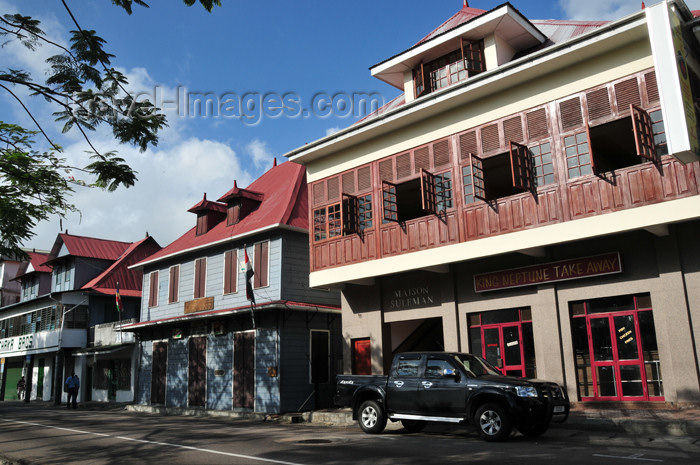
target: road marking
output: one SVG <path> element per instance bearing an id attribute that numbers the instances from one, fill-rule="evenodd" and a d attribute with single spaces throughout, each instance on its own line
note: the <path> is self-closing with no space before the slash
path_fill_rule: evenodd
<path id="1" fill-rule="evenodd" d="M 42 424 L 38 423 L 0 418 L 3 421 L 60 430 L 89 435 L 112 438 L 127 441 L 138 442 L 148 444 L 171 447 L 208 453 L 244 459 L 284 465 L 304 465 L 298 463 L 264 458 L 240 454 L 232 453 L 177 444 L 153 441 L 127 437 L 123 436 L 117 436 L 89 431 L 85 431 L 76 429 Z"/>
<path id="2" fill-rule="evenodd" d="M 636 460 L 642 461 L 663 462 L 663 460 L 658 459 L 642 458 L 643 454 L 639 454 L 627 456 L 619 456 L 609 455 L 597 454 L 593 454 L 594 457 L 617 458 L 615 459 L 619 459 Z"/>

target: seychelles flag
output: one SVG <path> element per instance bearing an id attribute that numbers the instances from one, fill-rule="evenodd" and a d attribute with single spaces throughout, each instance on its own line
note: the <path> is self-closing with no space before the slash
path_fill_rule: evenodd
<path id="1" fill-rule="evenodd" d="M 255 300 L 253 292 L 252 282 L 251 281 L 254 275 L 254 271 L 250 262 L 247 254 L 247 250 L 244 249 L 245 262 L 244 264 L 245 266 L 246 294 L 247 299 L 254 305 L 255 304 Z"/>
<path id="2" fill-rule="evenodd" d="M 122 311 L 122 303 L 121 298 L 119 292 L 119 285 L 117 282 L 116 289 L 116 295 L 115 295 L 117 311 L 120 312 Z"/>

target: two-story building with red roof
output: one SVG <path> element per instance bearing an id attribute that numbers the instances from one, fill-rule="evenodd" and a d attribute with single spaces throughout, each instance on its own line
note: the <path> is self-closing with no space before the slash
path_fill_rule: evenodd
<path id="1" fill-rule="evenodd" d="M 306 166 L 309 189 L 311 287 L 342 289 L 343 334 L 345 341 L 344 370 L 364 374 L 385 372 L 395 352 L 410 350 L 447 350 L 477 353 L 508 374 L 557 380 L 566 384 L 570 397 L 582 401 L 651 401 L 684 402 L 700 400 L 700 189 L 698 114 L 700 92 L 699 23 L 682 1 L 662 1 L 614 21 L 533 20 L 508 2 L 485 12 L 466 3 L 457 13 L 414 45 L 369 68 L 373 76 L 402 91 L 399 97 L 354 125 L 288 153 L 289 160 Z"/>
<path id="2" fill-rule="evenodd" d="M 275 164 L 246 188 L 240 188 L 234 180 L 232 189 L 214 201 L 205 196 L 189 210 L 196 216 L 196 224 L 175 241 L 136 265 L 143 273 L 143 293 L 140 322 L 122 327 L 139 335 L 141 355 L 136 403 L 151 406 L 272 413 L 308 410 L 331 405 L 335 375 L 342 359 L 342 346 L 339 292 L 309 289 L 308 197 L 305 168 L 296 163 Z"/>
<path id="3" fill-rule="evenodd" d="M 128 402 L 134 400 L 134 384 L 138 354 L 133 333 L 114 331 L 120 324 L 136 322 L 139 314 L 142 278 L 139 270 L 129 270 L 129 266 L 158 251 L 160 247 L 151 236 L 132 243 L 66 234 L 59 233 L 49 253 L 29 253 L 30 260 L 17 274 L 22 289 L 20 302 L 0 308 L 0 356 L 5 361 L 0 370 L 4 400 L 17 399 L 15 385 L 21 376 L 25 376 L 27 389 L 26 400 L 65 401 L 66 395 L 63 391 L 63 381 L 73 370 L 82 380 L 78 401 L 105 401 Z M 117 289 L 122 305 L 117 308 Z"/>

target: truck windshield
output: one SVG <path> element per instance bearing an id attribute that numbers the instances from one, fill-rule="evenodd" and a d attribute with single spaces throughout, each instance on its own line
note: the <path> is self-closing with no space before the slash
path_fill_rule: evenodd
<path id="1" fill-rule="evenodd" d="M 476 377 L 484 375 L 496 375 L 500 376 L 503 374 L 485 360 L 479 357 L 467 354 L 453 354 L 453 358 L 464 367 L 467 373 Z"/>

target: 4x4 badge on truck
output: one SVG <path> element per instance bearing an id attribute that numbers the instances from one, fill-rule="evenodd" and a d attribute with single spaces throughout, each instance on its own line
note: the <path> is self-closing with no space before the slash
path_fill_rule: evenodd
<path id="1" fill-rule="evenodd" d="M 404 382 L 403 381 L 395 380 L 394 383 L 396 387 L 401 388 L 404 384 Z"/>

